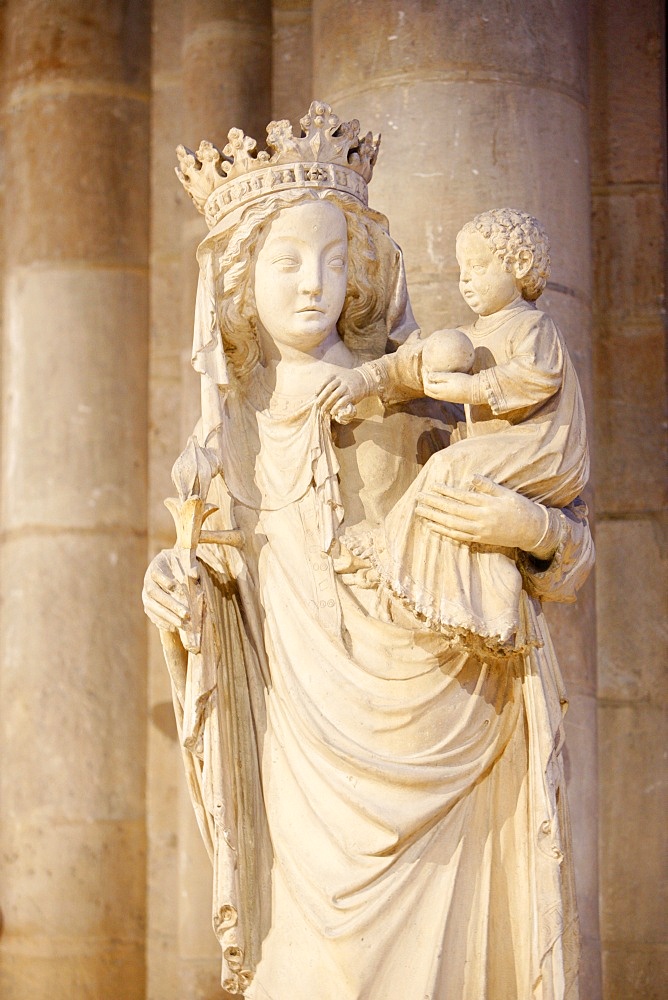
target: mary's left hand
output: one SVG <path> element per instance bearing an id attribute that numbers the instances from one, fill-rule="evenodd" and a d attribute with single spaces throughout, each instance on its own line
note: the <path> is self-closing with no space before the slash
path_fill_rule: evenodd
<path id="1" fill-rule="evenodd" d="M 440 484 L 419 495 L 415 513 L 426 520 L 433 531 L 467 544 L 479 543 L 499 548 L 519 548 L 542 559 L 550 558 L 553 553 L 540 548 L 548 527 L 548 514 L 545 507 L 482 476 L 475 476 L 469 489 Z"/>
<path id="2" fill-rule="evenodd" d="M 316 395 L 316 401 L 322 410 L 331 412 L 334 417 L 338 420 L 338 414 L 348 407 L 352 407 L 368 394 L 368 384 L 358 369 L 342 370 L 331 376 L 321 385 Z"/>

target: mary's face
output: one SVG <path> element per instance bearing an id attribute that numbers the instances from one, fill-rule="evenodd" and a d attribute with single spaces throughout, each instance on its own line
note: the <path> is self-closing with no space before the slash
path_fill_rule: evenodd
<path id="1" fill-rule="evenodd" d="M 271 222 L 255 263 L 255 299 L 259 321 L 263 329 L 279 348 L 287 347 L 309 353 L 336 335 L 336 325 L 344 305 L 347 283 L 347 227 L 345 217 L 340 208 L 326 201 L 310 201 L 283 209 Z"/>

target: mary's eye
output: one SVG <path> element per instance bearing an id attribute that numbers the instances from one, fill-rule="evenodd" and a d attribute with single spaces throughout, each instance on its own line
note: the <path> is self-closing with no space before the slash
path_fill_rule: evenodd
<path id="1" fill-rule="evenodd" d="M 292 255 L 284 254 L 276 257 L 272 260 L 272 265 L 280 271 L 291 271 L 296 270 L 299 266 L 299 260 Z"/>
<path id="2" fill-rule="evenodd" d="M 346 264 L 346 259 L 344 255 L 340 254 L 336 254 L 328 260 L 329 266 L 336 269 L 340 269 L 345 268 Z"/>

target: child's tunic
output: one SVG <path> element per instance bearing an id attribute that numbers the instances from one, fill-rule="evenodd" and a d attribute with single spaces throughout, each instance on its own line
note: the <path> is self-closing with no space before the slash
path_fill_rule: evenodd
<path id="1" fill-rule="evenodd" d="M 441 483 L 465 488 L 477 473 L 548 506 L 561 507 L 571 502 L 587 483 L 589 464 L 584 408 L 578 380 L 564 342 L 553 320 L 524 300 L 492 315 L 480 318 L 466 331 L 475 348 L 474 373 L 483 405 L 465 405 L 466 420 L 453 436 L 453 444 L 431 457 L 420 475 L 386 518 L 384 528 L 375 539 L 375 560 L 384 582 L 432 625 L 466 645 L 480 639 L 495 652 L 512 652 L 526 645 L 518 610 L 522 584 L 514 553 L 461 544 L 437 534 L 414 514 L 417 495 Z M 392 380 L 392 363 L 386 372 Z"/>

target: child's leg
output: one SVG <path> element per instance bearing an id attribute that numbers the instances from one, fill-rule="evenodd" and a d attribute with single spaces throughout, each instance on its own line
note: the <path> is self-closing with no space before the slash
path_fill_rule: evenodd
<path id="1" fill-rule="evenodd" d="M 479 449 L 477 438 L 460 442 L 432 456 L 407 492 L 390 513 L 376 542 L 376 561 L 383 580 L 421 617 L 446 634 L 478 636 L 502 647 L 512 643 L 519 624 L 520 575 L 513 560 L 504 554 L 458 543 L 432 530 L 426 521 L 414 514 L 418 495 L 440 484 L 466 487 L 476 473 L 487 475 L 499 473 L 497 463 L 483 463 L 480 451 L 488 452 L 490 448 Z"/>

